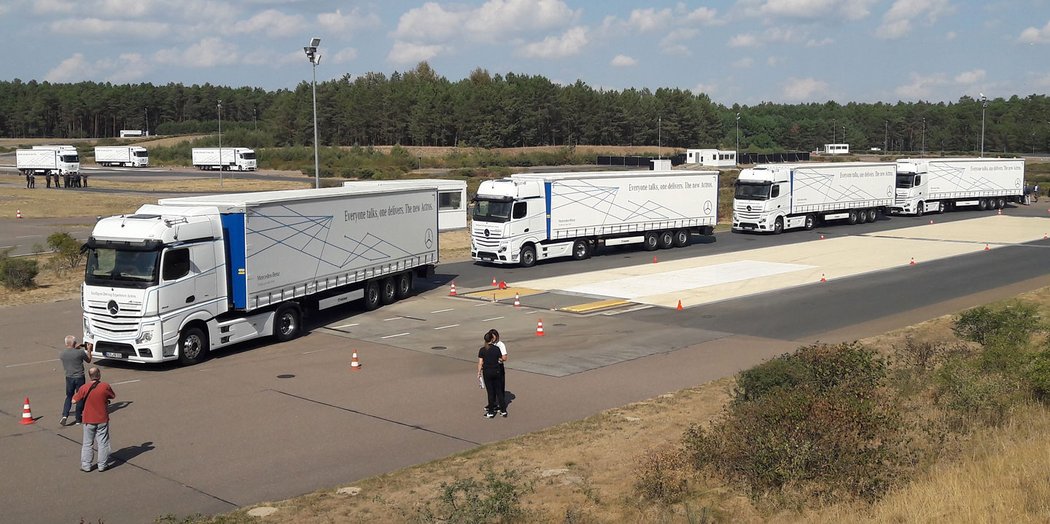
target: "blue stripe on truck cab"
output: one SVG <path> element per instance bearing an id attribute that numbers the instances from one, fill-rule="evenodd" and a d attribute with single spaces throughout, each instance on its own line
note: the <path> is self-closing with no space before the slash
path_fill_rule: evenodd
<path id="1" fill-rule="evenodd" d="M 545 182 L 545 204 L 546 208 L 545 210 L 546 234 L 547 232 L 546 238 L 551 239 L 551 209 L 552 186 L 552 182 Z"/>
<path id="2" fill-rule="evenodd" d="M 224 241 L 227 258 L 228 278 L 230 289 L 230 297 L 234 308 L 242 310 L 247 307 L 247 292 L 245 218 L 244 213 L 226 213 L 221 215 L 221 219 L 224 236 Z"/>

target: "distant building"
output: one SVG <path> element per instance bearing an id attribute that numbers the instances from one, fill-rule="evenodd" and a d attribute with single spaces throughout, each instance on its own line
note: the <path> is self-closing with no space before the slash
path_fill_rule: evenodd
<path id="1" fill-rule="evenodd" d="M 824 144 L 824 149 L 823 153 L 829 155 L 838 155 L 849 154 L 849 144 Z"/>
<path id="2" fill-rule="evenodd" d="M 672 169 L 672 159 L 652 159 L 651 162 L 651 166 L 650 170 L 657 171 L 668 171 Z"/>
<path id="3" fill-rule="evenodd" d="M 716 149 L 688 149 L 686 153 L 686 163 L 698 164 L 711 167 L 732 167 L 737 165 L 737 156 L 735 151 L 724 151 Z"/>

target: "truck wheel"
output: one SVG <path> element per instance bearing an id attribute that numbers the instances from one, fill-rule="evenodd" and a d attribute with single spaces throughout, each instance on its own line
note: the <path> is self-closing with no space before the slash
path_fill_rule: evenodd
<path id="1" fill-rule="evenodd" d="M 673 235 L 671 231 L 663 231 L 659 233 L 659 249 L 667 249 L 673 246 L 674 240 Z"/>
<path id="2" fill-rule="evenodd" d="M 848 222 L 850 225 L 854 225 L 858 223 L 858 214 L 856 210 L 850 210 L 848 214 Z"/>
<path id="3" fill-rule="evenodd" d="M 659 239 L 656 232 L 650 232 L 645 234 L 644 239 L 644 249 L 647 251 L 652 251 L 656 250 L 659 246 Z"/>
<path id="4" fill-rule="evenodd" d="M 380 282 L 381 294 L 381 300 L 384 305 L 392 304 L 397 300 L 397 289 L 393 277 L 386 277 Z"/>
<path id="5" fill-rule="evenodd" d="M 690 238 L 690 232 L 686 229 L 679 229 L 674 232 L 674 247 L 684 247 L 688 245 Z"/>
<path id="6" fill-rule="evenodd" d="M 372 311 L 376 309 L 381 305 L 380 294 L 380 288 L 378 280 L 371 280 L 366 283 L 364 290 L 364 306 L 366 311 Z"/>
<path id="7" fill-rule="evenodd" d="M 301 315 L 299 309 L 295 306 L 291 304 L 284 304 L 277 309 L 273 336 L 280 342 L 291 340 L 299 336 L 301 328 Z"/>
<path id="8" fill-rule="evenodd" d="M 918 201 L 916 209 L 916 214 L 915 212 L 916 217 L 921 217 L 924 215 L 925 207 L 925 202 L 921 201 Z"/>
<path id="9" fill-rule="evenodd" d="M 585 240 L 576 240 L 573 245 L 572 256 L 573 260 L 581 260 L 585 259 L 589 257 L 590 253 L 589 243 Z"/>
<path id="10" fill-rule="evenodd" d="M 868 222 L 872 222 L 873 223 L 877 221 L 878 219 L 878 210 L 874 208 L 873 208 L 868 211 Z"/>
<path id="11" fill-rule="evenodd" d="M 978 203 L 979 210 L 984 211 L 988 209 L 988 204 L 987 200 L 982 198 L 983 199 L 979 199 L 979 205 Z"/>
<path id="12" fill-rule="evenodd" d="M 189 327 L 183 331 L 179 339 L 178 344 L 179 362 L 184 365 L 192 365 L 202 362 L 206 357 L 208 353 L 208 339 L 206 334 L 198 327 Z"/>
<path id="13" fill-rule="evenodd" d="M 1001 209 L 1005 208 L 1006 202 L 1005 198 L 1003 197 L 999 197 L 996 204 L 997 208 Z"/>
<path id="14" fill-rule="evenodd" d="M 773 235 L 777 235 L 781 234 L 784 230 L 784 221 L 783 217 L 776 217 L 774 224 Z"/>
<path id="15" fill-rule="evenodd" d="M 523 247 L 520 253 L 519 263 L 521 267 L 533 267 L 536 263 L 536 252 L 535 247 L 531 245 L 526 245 L 528 246 Z"/>
<path id="16" fill-rule="evenodd" d="M 406 272 L 397 276 L 396 280 L 397 290 L 397 299 L 402 299 L 407 298 L 411 294 L 413 286 L 412 272 Z"/>
<path id="17" fill-rule="evenodd" d="M 815 228 L 816 220 L 813 214 L 808 214 L 805 218 L 804 224 L 804 228 L 807 232 Z"/>

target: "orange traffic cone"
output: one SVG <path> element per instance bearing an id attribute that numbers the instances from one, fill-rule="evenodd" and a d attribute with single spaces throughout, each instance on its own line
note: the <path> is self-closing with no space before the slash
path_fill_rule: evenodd
<path id="1" fill-rule="evenodd" d="M 911 259 L 909 265 L 915 265 L 916 263 L 913 256 Z"/>
<path id="2" fill-rule="evenodd" d="M 16 209 L 16 218 L 18 219 L 22 219 L 23 217 L 19 208 L 17 211 Z"/>
<path id="3" fill-rule="evenodd" d="M 494 288 L 495 287 L 498 285 L 497 281 L 494 276 L 491 283 L 491 284 Z"/>
<path id="4" fill-rule="evenodd" d="M 541 319 L 538 319 L 538 321 L 536 331 L 536 336 L 544 336 L 544 331 L 543 324 Z"/>
<path id="5" fill-rule="evenodd" d="M 457 295 L 456 288 L 454 281 L 452 281 L 450 289 L 449 296 L 455 296 Z"/>
<path id="6" fill-rule="evenodd" d="M 1002 215 L 1002 209 L 1000 208 L 999 210 L 998 208 L 997 215 Z"/>
<path id="7" fill-rule="evenodd" d="M 22 418 L 20 423 L 23 425 L 29 425 L 34 423 L 35 421 L 31 413 L 29 397 L 25 397 Z"/>
<path id="8" fill-rule="evenodd" d="M 658 263 L 657 255 L 656 257 L 654 254 L 652 261 L 653 264 Z"/>
<path id="9" fill-rule="evenodd" d="M 821 234 L 819 238 L 821 240 L 825 239 L 825 238 L 824 234 Z"/>
<path id="10" fill-rule="evenodd" d="M 507 286 L 506 282 L 501 280 L 498 285 L 499 289 L 503 290 L 507 289 L 508 286 Z"/>
<path id="11" fill-rule="evenodd" d="M 676 308 L 678 311 L 682 311 L 683 310 L 683 306 L 681 301 L 679 298 L 678 303 Z"/>
<path id="12" fill-rule="evenodd" d="M 822 272 L 822 275 L 820 281 L 821 282 L 827 282 L 827 281 L 824 274 Z"/>
<path id="13" fill-rule="evenodd" d="M 1044 235 L 1043 239 L 1046 240 L 1048 239 L 1048 237 L 1047 233 L 1044 233 Z"/>
<path id="14" fill-rule="evenodd" d="M 932 218 L 929 223 L 932 224 L 934 224 L 934 220 Z"/>
<path id="15" fill-rule="evenodd" d="M 989 244 L 986 243 L 986 247 L 985 245 L 984 251 L 989 251 L 990 249 Z"/>
<path id="16" fill-rule="evenodd" d="M 362 367 L 359 361 L 357 352 L 355 351 L 352 353 L 351 368 L 352 371 L 360 371 Z"/>
<path id="17" fill-rule="evenodd" d="M 520 307 L 520 298 L 518 293 L 516 291 L 513 304 L 514 307 Z"/>

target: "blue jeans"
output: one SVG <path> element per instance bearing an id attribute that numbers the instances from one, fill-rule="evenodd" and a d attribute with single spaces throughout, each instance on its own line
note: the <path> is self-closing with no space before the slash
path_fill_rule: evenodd
<path id="1" fill-rule="evenodd" d="M 108 423 L 100 424 L 83 424 L 83 436 L 81 458 L 81 469 L 84 471 L 90 471 L 93 456 L 92 443 L 97 443 L 98 455 L 98 471 L 104 471 L 109 465 L 109 456 L 111 451 L 109 439 L 109 431 Z"/>
<path id="2" fill-rule="evenodd" d="M 86 384 L 84 375 L 76 378 L 67 377 L 65 378 L 66 390 L 66 394 L 62 412 L 62 418 L 68 417 L 71 408 L 72 398 L 78 389 Z M 81 422 L 82 419 L 83 403 L 79 401 L 76 406 L 75 417 L 76 422 Z"/>

